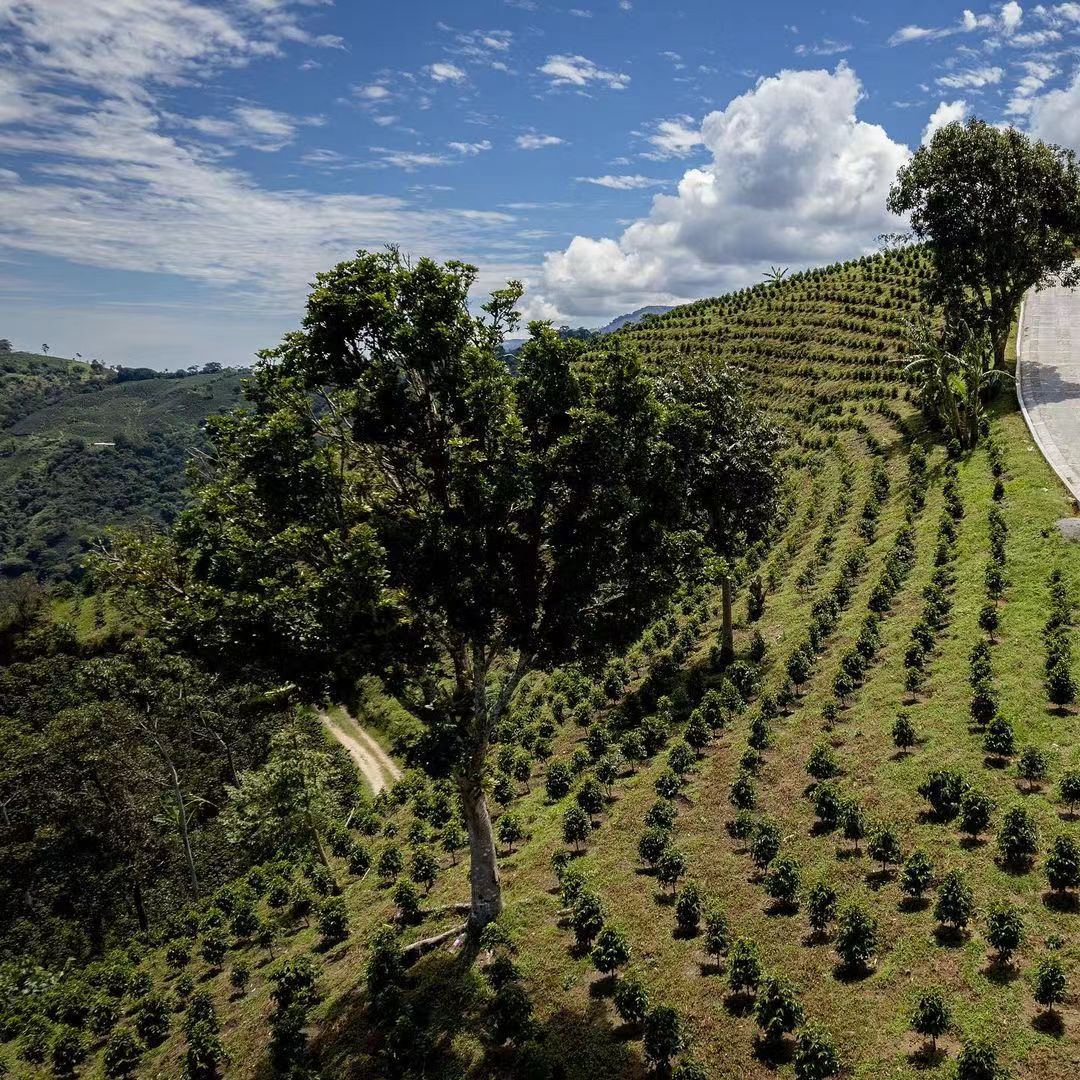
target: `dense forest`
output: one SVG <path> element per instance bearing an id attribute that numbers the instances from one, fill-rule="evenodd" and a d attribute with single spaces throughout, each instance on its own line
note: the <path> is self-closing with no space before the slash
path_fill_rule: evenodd
<path id="1" fill-rule="evenodd" d="M 502 353 L 522 292 L 514 282 L 473 310 L 474 267 L 367 251 L 317 277 L 300 328 L 263 354 L 233 411 L 235 373 L 127 379 L 17 356 L 13 376 L 54 382 L 8 415 L 7 579 L 0 583 L 0 944 L 0 1066 L 13 1075 L 566 1078 L 922 1075 L 1067 1077 L 1076 1064 L 1080 774 L 1073 637 L 1080 562 L 1054 522 L 1075 510 L 1025 429 L 1010 389 L 1017 303 L 1028 289 L 1073 277 L 1080 236 L 1080 175 L 1072 155 L 974 121 L 946 126 L 903 168 L 891 195 L 914 235 L 878 254 L 771 279 L 591 338 L 533 322 L 511 368 Z M 403 762 L 403 778 L 376 793 L 319 721 L 328 706 L 345 706 Z"/>

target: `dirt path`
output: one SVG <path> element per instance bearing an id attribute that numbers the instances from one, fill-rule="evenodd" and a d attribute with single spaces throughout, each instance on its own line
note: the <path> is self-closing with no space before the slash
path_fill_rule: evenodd
<path id="1" fill-rule="evenodd" d="M 328 731 L 347 751 L 375 794 L 397 781 L 401 776 L 401 770 L 377 742 L 360 725 L 353 717 L 344 714 L 348 722 L 344 723 L 321 710 L 320 716 Z"/>

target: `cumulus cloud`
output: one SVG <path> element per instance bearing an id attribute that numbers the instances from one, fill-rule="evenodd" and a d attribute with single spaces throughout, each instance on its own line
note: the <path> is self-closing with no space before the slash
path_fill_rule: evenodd
<path id="1" fill-rule="evenodd" d="M 483 140 L 478 142 L 452 142 L 448 143 L 449 148 L 464 156 L 475 156 L 492 148 L 492 143 L 488 140 Z"/>
<path id="2" fill-rule="evenodd" d="M 1034 98 L 1044 85 L 1058 73 L 1058 68 L 1050 62 L 1041 60 L 1024 61 L 1020 66 L 1025 73 L 1015 87 L 1006 111 L 1013 115 L 1025 115 L 1031 110 Z"/>
<path id="3" fill-rule="evenodd" d="M 855 112 L 863 91 L 854 70 L 842 63 L 833 71 L 782 71 L 704 118 L 700 135 L 713 160 L 684 174 L 674 195 L 654 195 L 650 214 L 628 226 L 619 238 L 576 236 L 564 251 L 549 253 L 528 300 L 530 314 L 596 318 L 640 304 L 683 300 L 717 292 L 754 280 L 771 263 L 803 266 L 855 255 L 869 249 L 877 233 L 896 229 L 900 223 L 885 211 L 886 194 L 898 168 L 908 159 L 908 148 L 891 140 L 882 127 L 859 120 Z"/>
<path id="4" fill-rule="evenodd" d="M 615 190 L 634 190 L 663 185 L 665 181 L 640 175 L 604 175 L 596 177 L 576 177 L 578 182 L 587 183 Z"/>
<path id="5" fill-rule="evenodd" d="M 564 144 L 565 140 L 555 135 L 535 133 L 526 133 L 516 137 L 516 144 L 519 149 L 528 150 L 537 150 L 542 148 Z"/>
<path id="6" fill-rule="evenodd" d="M 595 84 L 618 90 L 624 89 L 630 84 L 630 78 L 627 74 L 613 72 L 602 69 L 592 61 L 581 55 L 557 55 L 550 55 L 538 71 L 548 76 L 553 87 L 568 86 L 583 88 Z"/>
<path id="7" fill-rule="evenodd" d="M 1020 4 L 1014 0 L 1010 0 L 1001 7 L 1000 20 L 1002 31 L 1009 36 L 1020 26 L 1023 16 L 1023 10 Z"/>
<path id="8" fill-rule="evenodd" d="M 951 123 L 964 121 L 968 114 L 968 106 L 965 100 L 957 100 L 953 102 L 941 102 L 931 115 L 923 132 L 922 139 L 923 144 L 928 143 L 937 131 Z"/>
<path id="9" fill-rule="evenodd" d="M 1031 100 L 1028 110 L 1028 124 L 1030 133 L 1040 139 L 1080 151 L 1080 70 L 1078 70 L 1067 87 L 1050 91 Z"/>
<path id="10" fill-rule="evenodd" d="M 279 150 L 293 141 L 300 126 L 321 126 L 326 122 L 322 116 L 295 117 L 283 112 L 256 105 L 244 104 L 233 108 L 227 117 L 198 117 L 187 119 L 175 116 L 170 117 L 174 122 L 191 128 L 206 136 L 229 140 L 230 144 L 241 145 L 267 152 Z"/>

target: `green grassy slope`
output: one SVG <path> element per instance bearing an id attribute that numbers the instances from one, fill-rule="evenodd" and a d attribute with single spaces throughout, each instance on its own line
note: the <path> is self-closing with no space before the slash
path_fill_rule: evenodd
<path id="1" fill-rule="evenodd" d="M 1031 791 L 1017 779 L 1015 761 L 989 763 L 969 715 L 968 654 L 979 639 L 994 477 L 984 448 L 960 462 L 955 487 L 960 503 L 948 623 L 937 635 L 917 701 L 905 696 L 903 657 L 936 567 L 939 525 L 945 506 L 945 457 L 930 439 L 926 502 L 913 516 L 914 558 L 880 623 L 880 644 L 860 684 L 830 720 L 834 676 L 857 637 L 896 537 L 904 527 L 908 493 L 908 439 L 922 428 L 899 372 L 904 320 L 918 313 L 919 257 L 903 252 L 798 276 L 782 284 L 683 308 L 626 332 L 658 364 L 681 349 L 713 349 L 743 368 L 761 400 L 792 429 L 790 523 L 772 546 L 751 561 L 769 588 L 761 620 L 747 621 L 744 584 L 737 601 L 736 650 L 746 660 L 756 630 L 768 644 L 758 692 L 703 751 L 676 800 L 675 842 L 687 857 L 690 876 L 725 909 L 733 934 L 755 940 L 766 969 L 794 980 L 807 1015 L 832 1031 L 853 1077 L 949 1075 L 948 1059 L 928 1073 L 906 1026 L 914 994 L 934 983 L 953 997 L 959 1033 L 942 1041 L 951 1058 L 961 1037 L 988 1036 L 1017 1076 L 1050 1080 L 1074 1075 L 1080 1048 L 1080 1017 L 1073 999 L 1060 1011 L 1061 1029 L 1037 1020 L 1030 971 L 1055 938 L 1075 983 L 1080 981 L 1077 913 L 1049 899 L 1042 865 L 1053 837 L 1078 830 L 1056 797 L 1056 780 L 1079 759 L 1075 714 L 1051 710 L 1043 683 L 1042 627 L 1049 612 L 1048 573 L 1060 567 L 1074 599 L 1080 586 L 1080 559 L 1051 526 L 1071 511 L 1069 500 L 1033 444 L 1010 398 L 996 405 L 991 437 L 1002 452 L 1007 584 L 992 655 L 1001 712 L 1014 726 L 1018 749 L 1036 744 L 1050 755 L 1049 778 Z M 546 763 L 538 759 L 508 809 L 520 817 L 529 839 L 502 860 L 507 906 L 505 919 L 535 1011 L 537 1038 L 524 1062 L 480 1036 L 490 994 L 479 969 L 452 952 L 431 953 L 412 968 L 406 997 L 432 1044 L 422 1074 L 428 1077 L 553 1076 L 609 1080 L 644 1074 L 640 1034 L 622 1025 L 611 1003 L 611 985 L 598 976 L 567 925 L 550 859 L 565 848 L 560 825 L 574 794 L 552 801 L 545 792 Z M 675 1005 L 685 1023 L 693 1055 L 713 1078 L 790 1077 L 789 1057 L 763 1058 L 755 1041 L 757 1027 L 695 937 L 679 936 L 670 897 L 640 862 L 636 846 L 667 759 L 663 750 L 635 770 L 625 768 L 576 865 L 602 900 L 608 921 L 626 932 L 633 952 L 630 969 L 648 988 L 653 1002 Z M 554 761 L 583 760 L 574 791 L 591 772 L 584 740 L 603 724 L 618 738 L 655 710 L 660 692 L 673 701 L 676 738 L 692 705 L 723 678 L 713 659 L 718 630 L 718 596 L 693 592 L 629 652 L 629 683 L 611 700 L 600 689 L 577 698 L 568 679 L 535 679 L 521 692 L 503 736 L 535 751 L 550 731 Z M 827 880 L 842 897 L 864 903 L 881 924 L 881 947 L 872 971 L 856 979 L 839 970 L 831 939 L 811 937 L 805 912 L 775 909 L 742 842 L 729 836 L 729 788 L 764 700 L 784 684 L 786 659 L 807 633 L 812 609 L 841 580 L 841 565 L 853 552 L 863 552 L 847 599 L 798 700 L 773 721 L 757 782 L 758 814 L 779 826 L 782 852 L 798 858 L 804 881 Z M 335 860 L 352 923 L 349 939 L 317 957 L 322 970 L 311 1038 L 325 1079 L 389 1074 L 366 1014 L 363 969 L 371 930 L 395 914 L 391 891 L 373 870 L 360 877 Z M 979 910 L 964 938 L 938 938 L 931 905 L 904 904 L 894 869 L 886 873 L 836 834 L 816 829 L 805 762 L 818 743 L 828 743 L 840 764 L 840 791 L 859 800 L 870 817 L 895 823 L 905 855 L 921 847 L 942 873 L 963 870 Z M 268 956 L 242 941 L 225 962 L 252 965 L 252 988 L 244 997 L 230 995 L 227 975 L 196 959 L 191 970 L 216 999 L 231 1077 L 267 1077 Z M 916 789 L 932 768 L 954 767 L 997 800 L 995 819 L 980 841 L 965 843 L 955 823 L 930 820 Z M 439 834 L 417 823 L 425 785 L 417 780 L 386 813 L 390 827 L 360 839 L 376 861 L 387 848 L 439 847 Z M 994 835 L 1004 809 L 1024 805 L 1038 823 L 1041 848 L 1030 873 L 1014 873 L 997 865 Z M 440 931 L 457 921 L 446 907 L 468 896 L 462 858 L 440 853 L 442 868 L 419 925 L 402 929 L 405 942 Z M 1001 899 L 1022 907 L 1028 938 L 1010 971 L 989 965 L 983 917 Z M 316 951 L 317 930 L 261 903 L 262 915 L 280 924 L 285 936 L 275 955 Z M 145 1058 L 139 1076 L 178 1076 L 184 1044 L 177 1019 L 173 1033 Z M 910 755 L 897 753 L 889 733 L 899 710 L 908 711 L 920 738 Z M 159 987 L 176 987 L 159 949 L 140 960 Z M 876 515 L 865 510 L 884 470 L 890 483 Z M 13 1076 L 40 1076 L 43 1071 L 18 1060 L 7 1050 Z M 99 1039 L 84 1074 L 101 1075 Z M 398 1052 L 415 1054 L 421 1042 L 414 1031 Z"/>
<path id="2" fill-rule="evenodd" d="M 241 379 L 235 372 L 118 382 L 114 373 L 62 358 L 15 353 L 0 356 L 0 572 L 12 575 L 29 571 L 52 578 L 73 574 L 86 544 L 106 526 L 144 520 L 169 522 L 179 508 L 183 483 L 183 468 L 192 448 L 200 443 L 204 418 L 239 404 Z"/>

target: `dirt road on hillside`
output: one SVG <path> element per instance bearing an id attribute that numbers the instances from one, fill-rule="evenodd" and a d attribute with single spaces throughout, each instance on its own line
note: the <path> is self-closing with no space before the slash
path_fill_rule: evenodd
<path id="1" fill-rule="evenodd" d="M 368 734 L 354 718 L 346 714 L 344 723 L 324 711 L 320 711 L 320 716 L 328 731 L 347 751 L 375 794 L 395 783 L 402 775 L 400 769 L 372 736 Z"/>

